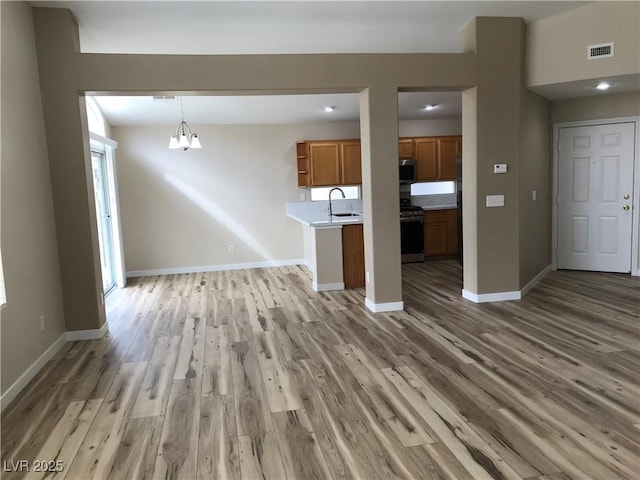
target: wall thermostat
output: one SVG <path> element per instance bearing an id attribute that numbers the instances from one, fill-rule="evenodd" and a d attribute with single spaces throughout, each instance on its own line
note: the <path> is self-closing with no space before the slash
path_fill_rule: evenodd
<path id="1" fill-rule="evenodd" d="M 507 164 L 494 164 L 494 174 L 503 174 L 507 173 Z"/>

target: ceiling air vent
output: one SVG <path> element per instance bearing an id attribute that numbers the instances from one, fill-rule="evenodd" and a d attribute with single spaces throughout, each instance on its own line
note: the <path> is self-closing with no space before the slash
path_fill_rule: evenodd
<path id="1" fill-rule="evenodd" d="M 153 101 L 165 102 L 169 102 L 176 101 L 177 96 L 153 96 Z"/>
<path id="2" fill-rule="evenodd" d="M 588 55 L 587 59 L 594 59 L 612 57 L 614 56 L 614 43 L 612 42 L 610 43 L 595 45 L 588 46 L 587 51 Z"/>

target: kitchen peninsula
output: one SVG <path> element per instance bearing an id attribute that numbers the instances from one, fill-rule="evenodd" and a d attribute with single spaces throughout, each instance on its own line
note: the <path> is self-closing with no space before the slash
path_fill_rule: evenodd
<path id="1" fill-rule="evenodd" d="M 364 246 L 362 228 L 362 200 L 333 200 L 333 215 L 329 217 L 329 201 L 313 202 L 292 202 L 286 204 L 286 215 L 299 222 L 303 228 L 305 261 L 313 276 L 312 288 L 316 291 L 342 290 L 346 288 L 364 287 Z"/>

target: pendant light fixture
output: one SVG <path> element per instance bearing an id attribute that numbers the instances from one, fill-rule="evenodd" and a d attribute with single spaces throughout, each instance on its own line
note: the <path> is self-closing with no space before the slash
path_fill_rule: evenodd
<path id="1" fill-rule="evenodd" d="M 183 108 L 183 101 L 181 95 L 180 99 L 181 121 L 177 128 L 175 134 L 170 135 L 169 149 L 176 149 L 181 148 L 186 151 L 190 148 L 197 149 L 201 148 L 200 142 L 196 133 L 193 133 L 190 127 L 184 119 Z"/>

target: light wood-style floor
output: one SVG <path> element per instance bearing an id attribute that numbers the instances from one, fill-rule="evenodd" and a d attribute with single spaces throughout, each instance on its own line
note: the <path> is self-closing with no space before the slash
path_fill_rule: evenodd
<path id="1" fill-rule="evenodd" d="M 181 478 L 190 479 L 280 478 L 295 479 L 354 478 L 608 480 L 640 478 L 640 344 L 639 319 L 640 279 L 622 275 L 576 272 L 552 272 L 522 301 L 477 305 L 461 299 L 461 268 L 454 260 L 403 266 L 406 312 L 373 315 L 363 307 L 363 290 L 315 294 L 305 268 L 291 267 L 142 278 L 108 298 L 109 335 L 101 340 L 68 344 L 2 415 L 2 455 L 4 471 L 18 460 L 60 460 L 65 470 L 50 478 L 85 479 Z M 4 472 L 2 478 L 45 478 L 42 472 Z"/>

